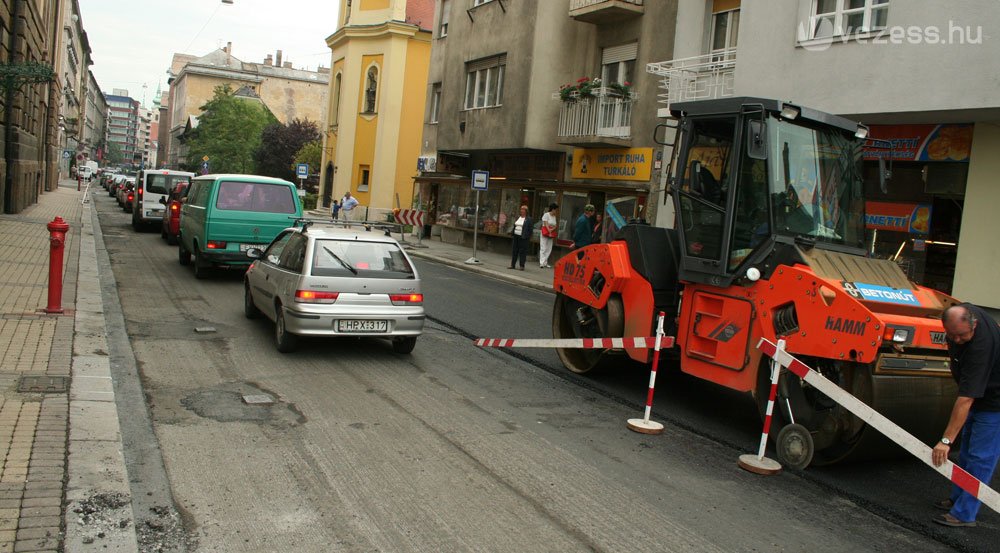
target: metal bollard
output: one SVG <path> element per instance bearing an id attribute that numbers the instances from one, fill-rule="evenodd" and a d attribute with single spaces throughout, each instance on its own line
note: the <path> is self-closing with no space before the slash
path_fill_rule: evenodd
<path id="1" fill-rule="evenodd" d="M 65 235 L 70 227 L 62 218 L 57 216 L 53 221 L 47 224 L 47 228 L 50 233 L 50 262 L 49 275 L 48 306 L 43 310 L 47 313 L 57 314 L 65 312 L 61 306 L 63 263 L 65 240 Z"/>

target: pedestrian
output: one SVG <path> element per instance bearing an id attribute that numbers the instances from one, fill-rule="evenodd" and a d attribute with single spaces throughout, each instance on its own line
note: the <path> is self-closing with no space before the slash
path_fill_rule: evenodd
<path id="1" fill-rule="evenodd" d="M 525 204 L 520 207 L 520 214 L 518 218 L 514 223 L 512 231 L 512 254 L 511 263 L 508 269 L 515 269 L 515 264 L 519 265 L 518 269 L 523 271 L 525 267 L 527 252 L 533 230 L 533 222 L 531 218 L 528 214 L 528 208 Z"/>
<path id="2" fill-rule="evenodd" d="M 557 203 L 552 203 L 548 206 L 548 210 L 542 217 L 541 229 L 539 261 L 540 268 L 550 268 L 552 267 L 547 263 L 553 248 L 553 244 L 558 234 L 558 213 L 559 207 Z"/>
<path id="3" fill-rule="evenodd" d="M 574 231 L 573 235 L 574 241 L 573 248 L 580 248 L 588 245 L 592 243 L 592 235 L 593 231 L 595 207 L 591 204 L 587 204 L 584 208 L 584 212 L 577 219 L 574 224 Z"/>
<path id="4" fill-rule="evenodd" d="M 343 213 L 345 220 L 351 221 L 355 220 L 355 212 L 358 207 L 359 203 L 357 199 L 353 197 L 350 191 L 347 191 L 341 201 L 341 205 L 340 209 Z"/>
<path id="5" fill-rule="evenodd" d="M 947 308 L 942 316 L 950 360 L 950 370 L 958 385 L 958 396 L 940 442 L 933 447 L 932 463 L 938 467 L 947 459 L 952 445 L 962 432 L 958 465 L 977 479 L 988 484 L 1000 458 L 1000 325 L 979 307 L 964 303 Z M 973 527 L 981 502 L 957 486 L 953 486 L 950 497 L 934 505 L 949 512 L 933 518 L 934 522 L 947 526 L 958 527 Z"/>
<path id="6" fill-rule="evenodd" d="M 600 213 L 596 213 L 595 218 L 595 222 L 592 233 L 591 238 L 591 243 L 598 243 L 602 242 L 603 224 L 603 215 Z"/>
<path id="7" fill-rule="evenodd" d="M 333 220 L 338 220 L 340 215 L 341 205 L 335 198 L 332 202 L 331 211 Z"/>

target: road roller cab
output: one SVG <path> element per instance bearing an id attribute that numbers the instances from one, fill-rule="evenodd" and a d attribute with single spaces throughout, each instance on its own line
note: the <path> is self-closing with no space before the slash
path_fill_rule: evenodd
<path id="1" fill-rule="evenodd" d="M 675 221 L 672 229 L 627 225 L 612 243 L 583 247 L 560 260 L 555 269 L 553 327 L 556 337 L 650 336 L 659 310 L 675 317 L 669 328 L 677 337 L 676 353 L 682 371 L 737 390 L 754 393 L 763 407 L 770 372 L 755 345 L 762 338 L 786 340 L 788 350 L 917 436 L 933 441 L 945 424 L 954 394 L 940 316 L 955 299 L 912 283 L 895 262 L 866 257 L 862 159 L 868 128 L 853 121 L 784 102 L 755 98 L 729 98 L 672 105 L 678 131 L 668 175 Z M 825 463 L 876 451 L 881 440 L 852 415 L 793 376 L 783 375 L 779 384 L 778 424 L 797 423 L 804 434 L 789 443 L 811 442 L 803 455 Z M 637 361 L 649 361 L 650 350 L 635 349 L 622 351 L 560 350 L 560 356 L 569 369 L 583 374 L 605 363 L 610 356 L 626 354 Z M 779 455 L 803 466 L 802 459 L 779 445 Z"/>

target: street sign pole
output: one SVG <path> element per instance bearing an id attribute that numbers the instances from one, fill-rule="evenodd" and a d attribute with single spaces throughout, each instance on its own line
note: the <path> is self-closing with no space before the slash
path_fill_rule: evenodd
<path id="1" fill-rule="evenodd" d="M 477 252 L 478 224 L 480 207 L 479 202 L 479 195 L 481 191 L 488 189 L 489 175 L 488 171 L 472 171 L 472 187 L 476 192 L 474 223 L 474 231 L 473 252 L 471 257 L 464 262 L 467 264 L 475 264 L 477 265 L 482 263 L 476 256 Z"/>

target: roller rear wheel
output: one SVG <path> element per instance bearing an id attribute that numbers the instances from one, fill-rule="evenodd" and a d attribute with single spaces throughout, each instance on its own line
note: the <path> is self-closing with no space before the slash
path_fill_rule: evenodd
<path id="1" fill-rule="evenodd" d="M 624 333 L 624 308 L 620 296 L 612 295 L 603 309 L 594 308 L 562 294 L 557 294 L 553 310 L 553 336 L 558 339 L 575 338 L 601 338 L 622 337 Z M 608 354 L 607 350 L 595 349 L 557 348 L 557 352 L 564 365 L 570 370 L 578 374 L 585 374 L 599 368 Z"/>

